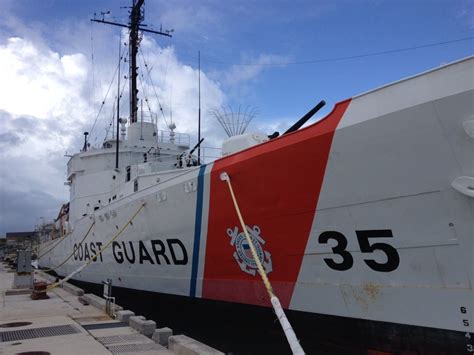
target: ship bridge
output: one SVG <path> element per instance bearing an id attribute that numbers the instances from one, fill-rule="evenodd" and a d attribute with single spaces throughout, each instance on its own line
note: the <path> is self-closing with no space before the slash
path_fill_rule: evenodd
<path id="1" fill-rule="evenodd" d="M 182 158 L 187 155 L 190 145 L 190 138 L 188 134 L 174 132 L 176 126 L 172 124 L 169 131 L 157 130 L 154 122 L 142 122 L 131 122 L 127 130 L 123 122 L 121 129 L 121 138 L 118 142 L 118 154 L 119 168 L 116 167 L 117 140 L 105 140 L 101 146 L 90 146 L 86 140 L 82 150 L 70 158 L 67 167 L 67 180 L 66 184 L 70 186 L 70 214 L 69 218 L 71 222 L 90 214 L 94 211 L 118 199 L 131 194 L 141 189 L 156 183 L 157 179 L 156 175 L 174 175 L 190 164 L 183 163 Z M 74 223 L 70 223 L 72 228 Z"/>

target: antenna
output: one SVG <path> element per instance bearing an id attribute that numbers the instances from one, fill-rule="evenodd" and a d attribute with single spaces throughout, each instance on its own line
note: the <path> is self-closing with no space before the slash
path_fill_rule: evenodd
<path id="1" fill-rule="evenodd" d="M 170 121 L 172 125 L 173 121 L 173 110 L 172 105 L 173 105 L 172 101 L 172 97 L 173 89 L 172 85 L 170 85 Z"/>
<path id="2" fill-rule="evenodd" d="M 120 81 L 121 71 L 120 73 L 121 61 L 122 57 L 121 56 L 121 35 L 120 33 L 119 40 L 119 63 L 118 67 L 117 86 L 117 110 L 116 115 L 117 113 L 116 122 L 117 120 L 116 129 L 116 148 L 115 165 L 115 169 L 119 170 L 119 146 L 120 114 Z"/>
<path id="3" fill-rule="evenodd" d="M 140 130 L 140 140 L 143 140 L 143 101 L 141 101 L 141 113 Z"/>
<path id="4" fill-rule="evenodd" d="M 126 28 L 130 30 L 129 37 L 129 68 L 130 114 L 130 123 L 137 122 L 138 100 L 137 93 L 138 95 L 137 84 L 137 63 L 136 59 L 141 39 L 141 32 L 145 32 L 157 34 L 169 37 L 173 37 L 170 33 L 173 31 L 156 31 L 144 28 L 144 25 L 140 26 L 141 23 L 144 19 L 144 13 L 141 8 L 144 3 L 144 0 L 133 0 L 132 7 L 130 11 L 130 20 L 129 24 L 122 24 L 105 20 L 104 15 L 108 13 L 102 14 L 102 19 L 98 19 L 94 17 L 91 21 L 106 24 L 122 27 Z"/>
<path id="5" fill-rule="evenodd" d="M 198 150 L 198 156 L 197 161 L 199 166 L 200 164 L 200 158 L 201 154 L 200 153 L 201 133 L 201 79 L 200 72 L 201 74 L 201 69 L 200 62 L 201 64 L 200 57 L 200 51 L 198 51 L 198 143 L 199 141 Z"/>
<path id="6" fill-rule="evenodd" d="M 230 106 L 226 108 L 223 106 L 219 109 L 214 109 L 209 112 L 218 120 L 218 121 L 224 129 L 228 136 L 230 137 L 243 134 L 251 121 L 258 114 L 258 110 L 251 106 L 246 106 L 244 110 L 239 105 L 238 111 L 234 111 Z"/>

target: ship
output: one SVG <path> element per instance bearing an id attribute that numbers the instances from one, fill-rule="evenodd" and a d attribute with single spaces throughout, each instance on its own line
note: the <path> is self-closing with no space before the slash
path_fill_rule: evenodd
<path id="1" fill-rule="evenodd" d="M 66 175 L 71 197 L 58 216 L 59 236 L 42 244 L 38 265 L 79 282 L 99 285 L 109 279 L 116 289 L 135 294 L 160 295 L 253 309 L 269 309 L 271 304 L 237 215 L 228 186 L 222 178 L 223 172 L 229 176 L 245 222 L 261 263 L 283 307 L 295 323 L 302 322 L 300 334 L 330 334 L 381 351 L 417 351 L 421 353 L 472 353 L 474 349 L 474 261 L 474 60 L 471 56 L 389 84 L 336 103 L 331 112 L 317 122 L 281 134 L 242 133 L 223 142 L 223 157 L 206 164 L 190 151 L 189 137 L 175 132 L 173 125 L 168 132 L 158 131 L 155 123 L 138 119 L 138 94 L 131 94 L 129 120 L 118 119 L 116 139 L 109 139 L 99 147 L 90 147 L 86 134 L 83 149 L 69 158 Z M 135 2 L 130 15 L 130 54 L 136 56 L 143 0 Z M 136 62 L 130 58 L 130 93 L 136 93 Z M 360 332 L 349 337 L 344 331 L 349 325 Z"/>

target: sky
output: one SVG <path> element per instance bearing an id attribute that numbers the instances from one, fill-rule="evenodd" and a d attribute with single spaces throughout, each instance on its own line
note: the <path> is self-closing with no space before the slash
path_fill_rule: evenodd
<path id="1" fill-rule="evenodd" d="M 313 121 L 327 114 L 337 102 L 383 85 L 474 54 L 474 1 L 468 0 L 293 0 L 244 0 L 238 1 L 198 0 L 146 0 L 145 5 L 145 23 L 151 29 L 173 29 L 172 38 L 145 33 L 141 44 L 139 89 L 141 98 L 147 98 L 151 112 L 159 112 L 160 104 L 165 114 L 158 116 L 161 130 L 173 119 L 178 131 L 190 134 L 192 145 L 197 141 L 198 75 L 198 51 L 201 57 L 202 134 L 207 147 L 219 147 L 226 135 L 210 111 L 225 106 L 235 110 L 249 106 L 258 112 L 248 129 L 269 134 L 278 129 L 281 133 L 322 99 L 328 103 Z M 113 80 L 120 52 L 126 56 L 126 30 L 89 21 L 94 17 L 127 24 L 129 0 L 0 0 L 0 149 L 0 233 L 30 230 L 40 223 L 56 216 L 62 203 L 68 200 L 68 187 L 64 185 L 67 160 L 66 154 L 77 153 L 83 144 L 83 131 L 89 131 L 91 144 L 100 144 L 109 133 L 118 83 Z M 122 99 L 120 110 L 127 117 L 129 104 Z M 125 62 L 121 67 L 123 77 L 127 71 Z M 125 84 L 123 98 L 128 97 Z"/>

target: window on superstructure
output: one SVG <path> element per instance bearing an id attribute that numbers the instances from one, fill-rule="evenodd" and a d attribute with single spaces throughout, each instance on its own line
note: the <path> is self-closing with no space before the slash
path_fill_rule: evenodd
<path id="1" fill-rule="evenodd" d="M 131 177 L 131 168 L 132 167 L 128 166 L 126 168 L 126 182 L 130 181 Z"/>

